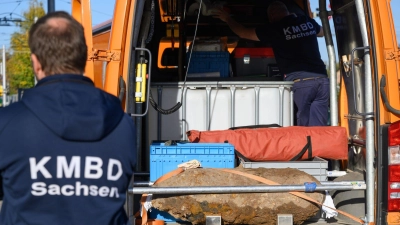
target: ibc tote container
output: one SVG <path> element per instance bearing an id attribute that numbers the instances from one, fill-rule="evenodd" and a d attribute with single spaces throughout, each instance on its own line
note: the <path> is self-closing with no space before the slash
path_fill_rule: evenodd
<path id="1" fill-rule="evenodd" d="M 155 111 L 153 107 L 149 106 L 148 121 L 148 147 L 153 140 L 187 140 L 186 132 L 190 130 L 197 130 L 201 131 L 214 130 L 222 130 L 237 126 L 244 126 L 264 124 L 278 124 L 282 126 L 293 126 L 293 99 L 292 88 L 293 82 L 289 81 L 259 81 L 255 82 L 247 81 L 209 81 L 199 82 L 191 81 L 184 84 L 183 82 L 167 83 L 152 83 L 151 91 L 154 99 L 161 108 L 167 109 L 173 107 L 178 102 L 182 102 L 182 107 L 177 111 L 171 114 L 164 115 Z"/>

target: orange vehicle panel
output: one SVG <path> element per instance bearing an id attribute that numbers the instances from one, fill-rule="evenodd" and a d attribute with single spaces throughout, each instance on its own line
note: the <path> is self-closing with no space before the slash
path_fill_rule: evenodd
<path id="1" fill-rule="evenodd" d="M 387 216 L 387 221 L 389 225 L 396 225 L 400 224 L 400 212 L 389 212 Z"/>
<path id="2" fill-rule="evenodd" d="M 93 48 L 96 49 L 108 49 L 110 33 L 110 31 L 107 31 L 93 36 Z M 101 77 L 103 82 L 103 73 L 105 76 L 104 63 L 108 63 L 107 62 L 99 61 L 94 61 L 94 76 L 97 77 Z M 103 87 L 103 83 L 102 81 L 102 85 Z"/>
<path id="3" fill-rule="evenodd" d="M 372 1 L 371 8 L 372 16 L 371 16 L 374 29 L 375 50 L 377 66 L 374 70 L 377 70 L 378 78 L 379 82 L 383 74 L 386 76 L 386 91 L 388 99 L 392 107 L 400 110 L 399 85 L 399 80 L 398 76 L 400 73 L 398 66 L 399 66 L 399 60 L 390 59 L 386 56 L 386 52 L 390 51 L 394 51 L 397 47 L 396 35 L 394 32 L 394 22 L 392 18 L 390 6 L 390 0 L 384 1 Z M 384 105 L 381 100 L 379 106 L 381 114 L 380 120 L 380 124 L 387 123 L 392 123 L 399 120 L 400 117 L 390 113 Z"/>

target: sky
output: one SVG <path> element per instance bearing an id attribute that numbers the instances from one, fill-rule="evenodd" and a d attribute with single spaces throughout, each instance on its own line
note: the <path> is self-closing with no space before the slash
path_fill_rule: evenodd
<path id="1" fill-rule="evenodd" d="M 96 25 L 111 18 L 112 18 L 114 7 L 114 0 L 92 0 L 92 6 L 91 4 L 92 12 L 92 21 L 93 25 Z M 12 19 L 23 19 L 20 15 L 29 8 L 29 0 L 0 0 L 0 18 L 6 17 L 9 18 L 11 13 Z M 10 36 L 13 32 L 18 31 L 18 27 L 14 26 L 0 26 L 0 48 L 4 45 L 7 49 L 10 45 Z M 392 0 L 392 8 L 399 10 L 393 13 L 395 23 L 395 28 L 397 31 L 397 39 L 400 43 L 400 0 Z M 55 10 L 63 10 L 71 13 L 71 0 L 55 0 Z M 327 51 L 324 38 L 318 38 L 319 42 L 320 50 L 322 59 L 326 62 L 328 61 Z M 311 6 L 312 11 L 314 11 L 319 7 L 318 0 L 310 0 Z M 45 11 L 47 11 L 47 0 L 42 0 L 44 7 Z M 320 18 L 316 18 L 316 21 L 321 24 Z M 332 30 L 333 35 L 335 30 Z"/>
<path id="2" fill-rule="evenodd" d="M 29 9 L 29 4 L 30 0 L 0 0 L 0 19 L 3 19 L 5 17 L 10 18 L 10 12 L 13 19 L 23 19 L 22 14 Z M 92 0 L 91 8 L 92 10 L 92 24 L 95 25 L 100 23 L 111 18 L 113 14 L 114 8 L 114 0 Z M 10 45 L 10 37 L 13 32 L 19 31 L 18 27 L 11 24 L 13 26 L 0 26 L 0 45 L 1 49 L 5 44 L 6 50 Z M 71 0 L 55 0 L 55 10 L 62 10 L 71 13 Z M 44 8 L 46 12 L 48 8 L 47 4 L 47 0 L 38 0 L 43 2 Z"/>

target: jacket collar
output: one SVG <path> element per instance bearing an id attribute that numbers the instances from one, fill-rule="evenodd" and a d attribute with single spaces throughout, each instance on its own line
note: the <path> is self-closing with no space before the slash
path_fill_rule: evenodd
<path id="1" fill-rule="evenodd" d="M 93 86 L 94 84 L 91 79 L 82 75 L 74 74 L 55 74 L 46 77 L 40 80 L 36 85 L 36 87 L 39 86 L 47 85 L 49 84 L 61 82 L 72 82 L 88 84 Z"/>

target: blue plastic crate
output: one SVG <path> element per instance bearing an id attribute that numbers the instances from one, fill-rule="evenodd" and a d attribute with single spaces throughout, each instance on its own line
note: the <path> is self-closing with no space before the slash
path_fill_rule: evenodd
<path id="1" fill-rule="evenodd" d="M 150 147 L 150 181 L 153 182 L 164 174 L 176 169 L 179 164 L 195 159 L 198 160 L 203 168 L 234 168 L 236 165 L 235 160 L 234 145 L 227 143 L 199 143 L 179 142 L 174 145 L 167 146 L 162 142 L 153 142 Z M 166 222 L 174 222 L 178 221 L 168 213 L 152 208 L 149 217 L 163 220 Z"/>
<path id="2" fill-rule="evenodd" d="M 221 77 L 229 77 L 229 67 L 230 53 L 226 51 L 193 51 L 191 56 L 189 68 L 188 73 L 198 73 L 219 72 Z M 190 52 L 187 52 L 187 60 L 189 60 Z"/>
<path id="3" fill-rule="evenodd" d="M 227 143 L 201 143 L 179 142 L 175 145 L 165 146 L 164 142 L 153 142 L 150 147 L 150 181 L 153 182 L 164 174 L 176 169 L 179 164 L 195 159 L 198 160 L 203 168 L 235 168 L 235 160 L 234 145 Z"/>
<path id="4" fill-rule="evenodd" d="M 175 218 L 167 212 L 161 211 L 157 209 L 153 208 L 151 208 L 149 212 L 149 218 L 151 219 L 155 219 L 162 220 L 166 223 L 164 224 L 173 223 L 179 222 L 179 224 L 183 224 L 185 221 L 178 219 Z"/>

